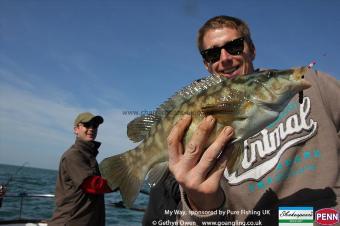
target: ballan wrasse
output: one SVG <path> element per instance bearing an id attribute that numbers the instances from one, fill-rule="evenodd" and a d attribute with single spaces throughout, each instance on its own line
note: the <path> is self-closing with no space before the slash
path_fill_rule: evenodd
<path id="1" fill-rule="evenodd" d="M 209 138 L 208 147 L 226 125 L 234 127 L 233 143 L 234 147 L 230 153 L 227 164 L 228 171 L 233 172 L 238 166 L 243 153 L 243 141 L 257 133 L 274 121 L 292 98 L 298 93 L 305 89 L 310 87 L 310 83 L 303 78 L 308 69 L 307 67 L 285 70 L 267 70 L 230 79 L 216 75 L 209 76 L 195 82 L 181 90 L 158 108 L 155 113 L 139 117 L 133 120 L 128 124 L 127 131 L 128 136 L 132 141 L 141 143 L 134 149 L 105 159 L 100 163 L 101 174 L 107 179 L 112 190 L 119 188 L 125 206 L 131 207 L 141 188 L 147 174 L 149 183 L 153 184 L 157 183 L 165 171 L 168 159 L 167 138 L 174 124 L 185 114 L 192 114 L 192 122 L 183 140 L 184 146 L 189 141 L 199 124 L 205 116 L 212 115 L 216 120 L 216 124 Z"/>

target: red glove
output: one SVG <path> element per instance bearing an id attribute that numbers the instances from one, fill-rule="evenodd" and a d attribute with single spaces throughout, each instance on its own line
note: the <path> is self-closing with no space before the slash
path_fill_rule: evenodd
<path id="1" fill-rule="evenodd" d="M 94 194 L 101 194 L 113 192 L 107 184 L 107 180 L 106 180 L 100 176 L 92 176 L 87 178 L 83 181 L 83 182 L 81 186 L 85 193 Z"/>

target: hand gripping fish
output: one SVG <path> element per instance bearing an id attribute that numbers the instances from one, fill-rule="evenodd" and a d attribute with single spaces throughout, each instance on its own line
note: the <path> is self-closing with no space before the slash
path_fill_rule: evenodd
<path id="1" fill-rule="evenodd" d="M 127 127 L 127 135 L 132 141 L 141 143 L 134 149 L 105 159 L 100 163 L 100 170 L 103 177 L 107 179 L 112 190 L 119 188 L 125 206 L 131 207 L 141 188 L 147 174 L 149 183 L 156 184 L 162 176 L 167 166 L 168 157 L 167 138 L 174 124 L 185 114 L 192 114 L 192 121 L 183 140 L 184 145 L 188 143 L 202 119 L 209 114 L 216 118 L 216 124 L 207 143 L 207 147 L 212 143 L 223 128 L 228 125 L 234 127 L 233 148 L 230 152 L 227 165 L 229 173 L 235 171 L 239 165 L 240 160 L 243 154 L 243 141 L 257 133 L 274 121 L 292 98 L 301 91 L 310 87 L 310 83 L 304 79 L 304 75 L 309 69 L 305 67 L 285 70 L 267 70 L 230 79 L 216 75 L 208 76 L 185 87 L 160 106 L 153 114 L 138 117 L 130 122 Z"/>

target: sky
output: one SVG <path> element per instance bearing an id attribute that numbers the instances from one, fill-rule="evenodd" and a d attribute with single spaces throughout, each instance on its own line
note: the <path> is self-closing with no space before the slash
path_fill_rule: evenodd
<path id="1" fill-rule="evenodd" d="M 250 27 L 256 51 L 255 67 L 283 69 L 306 65 L 316 60 L 315 68 L 340 79 L 340 65 L 338 55 L 340 51 L 340 0 L 286 0 L 282 1 L 266 0 L 214 0 L 210 1 L 188 0 L 163 1 L 159 0 L 20 0 L 0 0 L 0 164 L 23 165 L 25 162 L 28 166 L 48 169 L 57 169 L 61 155 L 74 141 L 73 122 L 78 113 L 88 111 L 103 116 L 105 122 L 99 128 L 97 140 L 102 142 L 99 154 L 97 158 L 99 162 L 105 158 L 134 148 L 137 144 L 130 141 L 126 135 L 126 124 L 140 114 L 152 111 L 182 87 L 201 77 L 208 75 L 196 46 L 196 33 L 206 20 L 218 15 L 226 15 L 238 17 L 246 21 Z"/>

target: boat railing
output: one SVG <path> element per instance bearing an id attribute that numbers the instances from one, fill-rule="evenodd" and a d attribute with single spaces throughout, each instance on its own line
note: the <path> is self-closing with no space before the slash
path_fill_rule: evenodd
<path id="1" fill-rule="evenodd" d="M 21 192 L 17 194 L 11 193 L 6 193 L 3 197 L 2 199 L 6 198 L 7 197 L 15 198 L 19 198 L 20 199 L 19 214 L 19 219 L 21 219 L 22 215 L 23 206 L 23 202 L 25 198 L 53 198 L 56 196 L 53 194 L 32 194 L 24 192 Z"/>
<path id="2" fill-rule="evenodd" d="M 3 202 L 5 198 L 9 197 L 12 198 L 18 198 L 20 199 L 19 212 L 19 219 L 21 219 L 22 218 L 23 208 L 24 199 L 27 198 L 53 198 L 56 196 L 53 194 L 33 194 L 25 192 L 21 192 L 17 194 L 11 193 L 7 193 L 1 198 L 0 202 Z M 137 207 L 132 207 L 128 208 L 124 205 L 122 201 L 118 201 L 120 202 L 113 202 L 105 203 L 105 205 L 112 207 L 119 208 L 123 208 L 136 211 L 145 211 L 145 208 Z M 149 192 L 147 191 L 142 190 L 139 192 L 145 195 L 149 195 Z M 1 209 L 1 204 L 0 207 Z"/>

